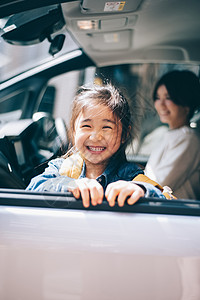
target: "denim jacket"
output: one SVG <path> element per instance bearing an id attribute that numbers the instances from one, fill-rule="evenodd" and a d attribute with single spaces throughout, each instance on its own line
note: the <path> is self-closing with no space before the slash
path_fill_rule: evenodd
<path id="1" fill-rule="evenodd" d="M 49 162 L 48 166 L 43 173 L 33 178 L 26 189 L 27 190 L 43 191 L 60 192 L 64 192 L 68 191 L 68 184 L 76 179 L 65 176 L 59 174 L 59 170 L 65 158 L 57 158 Z M 113 182 L 120 180 L 132 181 L 136 176 L 143 173 L 142 169 L 140 168 L 134 163 L 129 162 L 125 159 L 119 157 L 115 157 L 115 158 L 111 160 L 104 172 L 98 177 L 96 179 L 103 187 L 105 192 L 107 185 Z M 153 197 L 166 198 L 159 189 L 148 183 L 135 181 L 134 182 L 142 187 L 145 191 L 145 197 Z M 84 178 L 86 173 L 85 164 L 84 162 L 79 178 Z"/>

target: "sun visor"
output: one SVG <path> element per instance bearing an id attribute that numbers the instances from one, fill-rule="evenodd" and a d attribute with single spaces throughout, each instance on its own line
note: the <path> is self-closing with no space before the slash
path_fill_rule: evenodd
<path id="1" fill-rule="evenodd" d="M 112 13 L 133 12 L 137 10 L 142 1 L 143 0 L 135 0 L 119 1 L 111 2 L 103 0 L 83 0 L 81 3 L 81 8 L 82 12 L 87 14 L 104 13 Z"/>

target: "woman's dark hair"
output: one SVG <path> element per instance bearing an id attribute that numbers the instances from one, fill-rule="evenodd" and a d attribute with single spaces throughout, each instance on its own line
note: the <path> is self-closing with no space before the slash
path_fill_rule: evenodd
<path id="1" fill-rule="evenodd" d="M 176 104 L 181 106 L 185 106 L 190 108 L 189 117 L 190 120 L 198 106 L 199 108 L 200 102 L 200 83 L 198 78 L 193 72 L 186 70 L 174 70 L 162 76 L 156 84 L 153 93 L 153 99 L 155 102 L 158 88 L 162 85 L 165 85 L 166 88 L 172 101 Z"/>
<path id="2" fill-rule="evenodd" d="M 94 105 L 104 105 L 110 108 L 117 120 L 120 120 L 122 125 L 122 134 L 123 146 L 127 146 L 127 144 L 133 139 L 132 128 L 131 114 L 130 107 L 128 101 L 120 91 L 115 87 L 110 84 L 107 84 L 102 86 L 98 85 L 87 86 L 83 86 L 79 88 L 73 101 L 72 107 L 72 111 L 70 123 L 70 140 L 73 144 L 73 137 L 75 130 L 74 126 L 77 118 L 80 113 L 85 108 L 90 107 Z"/>

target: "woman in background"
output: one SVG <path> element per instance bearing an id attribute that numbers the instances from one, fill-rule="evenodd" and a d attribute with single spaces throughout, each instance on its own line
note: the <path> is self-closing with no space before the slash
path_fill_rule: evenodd
<path id="1" fill-rule="evenodd" d="M 162 185 L 166 185 L 171 187 L 175 196 L 179 198 L 190 199 L 200 199 L 200 137 L 196 131 L 196 130 L 190 127 L 190 120 L 193 116 L 195 111 L 200 104 L 200 85 L 198 77 L 194 73 L 185 70 L 181 71 L 172 71 L 164 75 L 156 84 L 153 93 L 154 106 L 160 118 L 161 122 L 169 125 L 169 129 L 163 137 L 158 148 L 153 151 L 149 159 L 145 169 L 145 174 Z"/>

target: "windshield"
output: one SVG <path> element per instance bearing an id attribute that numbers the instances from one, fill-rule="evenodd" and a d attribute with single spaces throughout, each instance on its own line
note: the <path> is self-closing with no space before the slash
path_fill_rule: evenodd
<path id="1" fill-rule="evenodd" d="M 2 37 L 0 37 L 0 83 L 1 83 L 8 79 L 34 67 L 40 65 L 45 62 L 50 61 L 58 57 L 71 51 L 79 48 L 67 32 L 65 35 L 65 41 L 62 49 L 59 53 L 54 56 L 50 55 L 49 52 L 50 43 L 46 40 L 39 44 L 22 46 L 18 45 L 12 45 L 4 41 Z"/>

